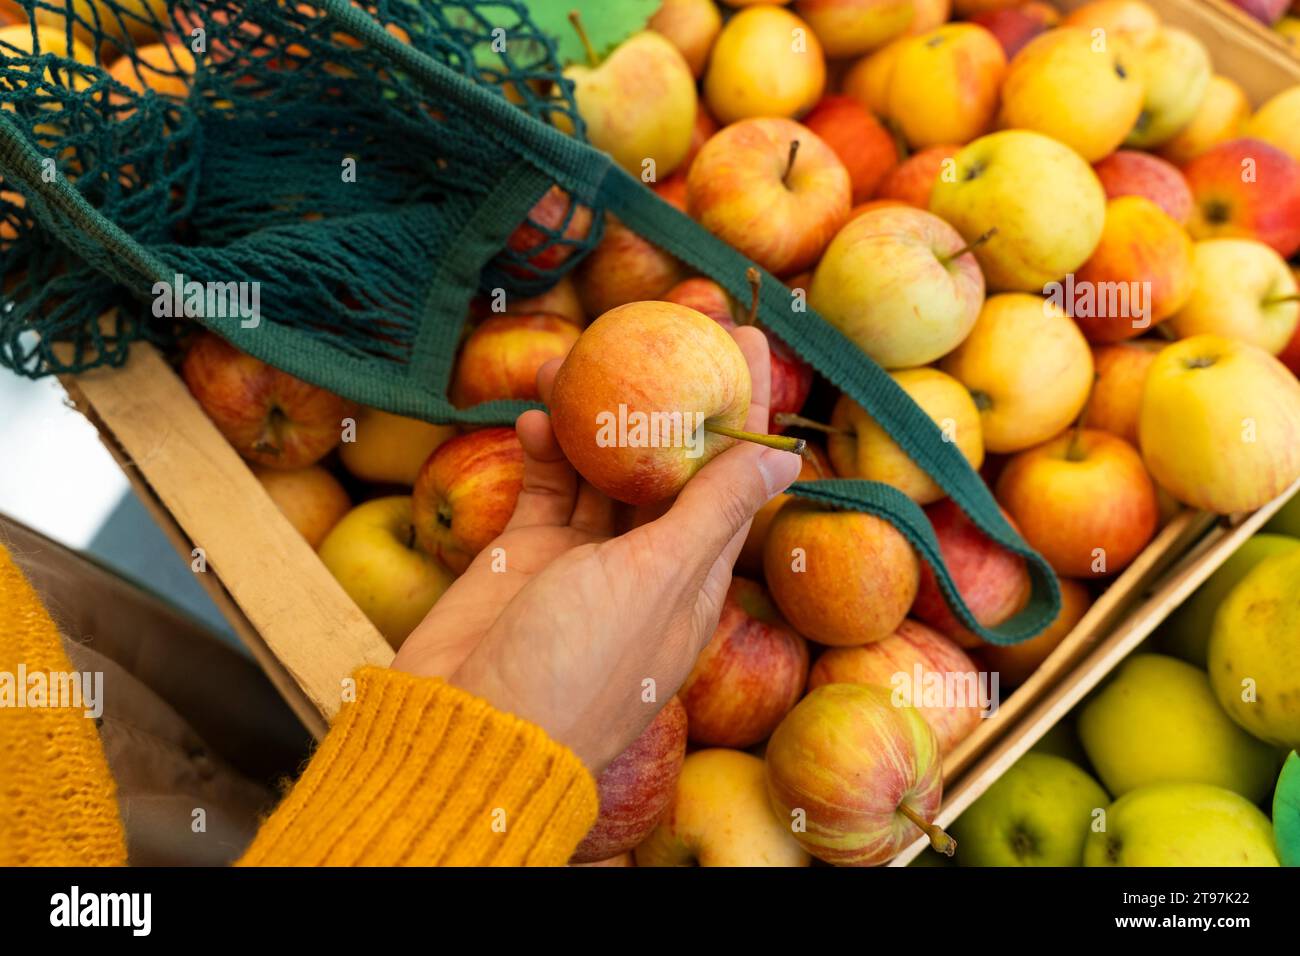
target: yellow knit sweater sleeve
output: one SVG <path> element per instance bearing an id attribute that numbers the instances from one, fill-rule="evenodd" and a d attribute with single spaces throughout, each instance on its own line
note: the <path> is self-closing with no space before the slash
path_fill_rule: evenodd
<path id="1" fill-rule="evenodd" d="M 378 668 L 364 668 L 356 674 L 356 700 L 345 705 L 293 789 L 263 825 L 240 865 L 562 865 L 597 817 L 598 801 L 594 781 L 579 759 L 536 727 L 442 681 Z M 3 694 L 19 692 L 15 679 L 19 673 L 72 673 L 57 628 L 24 575 L 0 543 L 0 865 L 124 865 L 128 857 L 114 785 L 94 721 L 80 709 L 6 704 Z"/>
<path id="2" fill-rule="evenodd" d="M 357 673 L 356 702 L 345 705 L 300 780 L 260 830 L 239 865 L 438 865 L 471 866 L 562 865 L 594 822 L 599 805 L 594 780 L 574 753 L 550 740 L 539 727 L 494 709 L 484 701 L 438 680 L 377 668 L 364 668 Z"/>

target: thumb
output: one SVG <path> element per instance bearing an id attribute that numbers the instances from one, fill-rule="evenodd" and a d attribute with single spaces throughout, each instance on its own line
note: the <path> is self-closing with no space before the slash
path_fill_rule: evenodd
<path id="1" fill-rule="evenodd" d="M 670 549 L 662 553 L 683 554 L 686 564 L 694 569 L 711 567 L 725 546 L 745 528 L 760 507 L 795 481 L 801 469 L 801 458 L 796 454 L 741 441 L 711 461 L 686 483 L 670 509 L 661 517 L 643 527 L 645 533 L 664 540 L 655 544 Z"/>

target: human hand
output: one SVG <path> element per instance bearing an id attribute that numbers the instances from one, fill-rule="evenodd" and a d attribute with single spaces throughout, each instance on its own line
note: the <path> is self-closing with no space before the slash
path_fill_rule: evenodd
<path id="1" fill-rule="evenodd" d="M 520 417 L 516 427 L 525 452 L 525 477 L 518 504 L 505 532 L 480 554 L 404 644 L 392 666 L 417 674 L 444 677 L 496 706 L 541 726 L 552 738 L 572 748 L 595 774 L 632 742 L 688 676 L 697 655 L 713 635 L 734 563 L 756 510 L 798 477 L 799 456 L 742 442 L 718 456 L 689 481 L 665 514 L 618 537 L 613 537 L 613 503 L 580 480 L 556 443 L 547 415 L 531 410 Z M 766 338 L 757 329 L 739 328 L 733 333 L 751 368 L 752 402 L 746 429 L 766 432 L 770 375 Z M 556 368 L 552 364 L 539 378 L 545 400 Z M 503 548 L 507 570 L 493 571 L 491 553 Z"/>

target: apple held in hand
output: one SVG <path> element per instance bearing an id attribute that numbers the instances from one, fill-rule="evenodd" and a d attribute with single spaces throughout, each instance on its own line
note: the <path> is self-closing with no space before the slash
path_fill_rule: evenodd
<path id="1" fill-rule="evenodd" d="M 987 298 L 972 331 L 957 349 L 943 359 L 939 367 L 967 387 L 981 412 L 982 435 L 987 452 L 1004 453 L 1022 450 L 1055 436 L 1077 418 L 1087 400 L 1093 377 L 1092 355 L 1079 328 L 1057 304 L 1034 295 L 1011 293 Z"/>
<path id="2" fill-rule="evenodd" d="M 803 120 L 804 125 L 820 138 L 836 153 L 850 174 L 852 202 L 856 205 L 865 202 L 874 196 L 882 180 L 898 163 L 898 149 L 893 137 L 871 112 L 850 96 L 826 96 Z"/>
<path id="3" fill-rule="evenodd" d="M 1260 242 L 1246 239 L 1212 239 L 1195 243 L 1192 260 L 1193 282 L 1191 295 L 1169 324 L 1182 337 L 1204 334 L 1223 335 L 1258 347 L 1272 354 L 1282 352 L 1300 323 L 1300 299 L 1295 278 L 1287 264 L 1276 252 Z"/>
<path id="4" fill-rule="evenodd" d="M 793 832 L 799 843 L 817 858 L 838 865 L 874 866 L 886 862 L 924 832 L 937 850 L 953 855 L 953 841 L 930 822 L 939 810 L 942 795 L 941 760 L 936 737 L 917 708 L 893 705 L 891 691 L 877 686 L 841 683 L 825 685 L 810 692 L 790 713 L 773 734 L 766 751 L 767 781 L 773 809 L 780 819 L 804 823 Z"/>
<path id="5" fill-rule="evenodd" d="M 1075 867 L 1083 865 L 1084 848 L 1097 811 L 1107 808 L 1111 800 L 1097 781 L 1069 760 L 1049 754 L 1028 752 L 1005 772 L 952 824 L 951 830 L 961 849 L 958 861 L 963 866 L 1042 866 Z"/>
<path id="6" fill-rule="evenodd" d="M 646 728 L 597 778 L 600 808 L 596 822 L 574 852 L 571 863 L 590 863 L 609 859 L 634 848 L 651 833 L 673 799 L 686 754 L 687 730 L 687 713 L 677 697 L 672 697 Z"/>
<path id="7" fill-rule="evenodd" d="M 466 408 L 487 401 L 502 399 L 538 400 L 539 396 L 536 382 L 538 369 L 549 360 L 565 357 L 582 330 L 561 316 L 548 313 L 529 314 L 506 314 L 486 319 L 474 328 L 462 347 L 450 389 L 451 402 L 458 408 Z"/>
<path id="8" fill-rule="evenodd" d="M 318 554 L 326 567 L 395 650 L 401 645 L 454 580 L 454 574 L 416 544 L 410 496 L 401 495 L 370 500 L 354 508 L 336 524 L 319 548 Z"/>
<path id="9" fill-rule="evenodd" d="M 891 688 L 898 703 L 918 709 L 936 735 L 940 755 L 947 754 L 976 727 L 987 706 L 994 709 L 999 702 L 982 700 L 980 676 L 976 665 L 958 645 L 940 633 L 914 621 L 905 620 L 892 636 L 861 647 L 832 648 L 821 654 L 809 674 L 808 685 L 810 691 L 827 684 L 864 684 Z M 937 693 L 935 688 L 944 688 L 944 694 Z"/>
<path id="10" fill-rule="evenodd" d="M 1141 112 L 1143 100 L 1142 80 L 1135 74 L 1129 43 L 1117 37 L 1098 45 L 1089 31 L 1076 27 L 1064 27 L 1043 33 L 1023 48 L 1009 64 L 1002 90 L 1001 126 L 1041 132 L 1071 147 L 1087 161 L 1096 162 L 1114 151 L 1125 139 Z"/>
<path id="11" fill-rule="evenodd" d="M 957 153 L 955 173 L 950 179 L 941 175 L 931 194 L 930 210 L 954 226 L 970 242 L 996 228 L 996 233 L 974 251 L 990 288 L 1001 290 L 1042 291 L 1047 284 L 1076 270 L 1091 256 L 1101 237 L 1105 215 L 1105 194 L 1093 170 L 1072 149 L 1044 135 L 1026 130 L 1004 130 L 975 140 Z"/>
<path id="12" fill-rule="evenodd" d="M 787 620 L 804 636 L 830 646 L 854 646 L 882 639 L 893 633 L 904 619 L 917 593 L 920 563 L 906 539 L 888 522 L 863 512 L 833 510 L 797 497 L 784 505 L 771 523 L 764 549 L 765 578 L 773 598 Z"/>
<path id="13" fill-rule="evenodd" d="M 894 56 L 885 89 L 884 115 L 896 126 L 911 147 L 919 149 L 935 145 L 969 141 L 988 131 L 995 117 L 1000 89 L 1006 70 L 1006 60 L 1001 45 L 988 30 L 970 23 L 950 23 L 918 36 L 905 39 Z"/>
<path id="14" fill-rule="evenodd" d="M 1194 290 L 1193 244 L 1183 227 L 1148 199 L 1127 195 L 1107 202 L 1104 231 L 1095 252 L 1073 277 L 1074 300 L 1067 302 L 1067 309 L 1090 342 L 1112 342 L 1137 337 L 1184 306 Z"/>
<path id="15" fill-rule="evenodd" d="M 994 627 L 1007 620 L 1024 607 L 1031 593 L 1032 583 L 1024 559 L 1004 549 L 983 533 L 955 502 L 946 499 L 926 508 L 926 514 L 935 532 L 941 555 L 957 589 L 976 620 L 984 627 Z M 923 561 L 917 596 L 910 613 L 967 649 L 984 643 L 958 620 L 946 603 L 932 569 Z"/>
<path id="16" fill-rule="evenodd" d="M 767 118 L 740 121 L 724 128 L 705 144 L 691 167 L 687 181 L 687 201 L 690 214 L 707 229 L 777 276 L 787 276 L 811 266 L 847 219 L 851 206 L 851 189 L 848 171 L 829 146 L 803 125 L 785 119 Z"/>
<path id="17" fill-rule="evenodd" d="M 1158 517 L 1157 493 L 1138 453 L 1122 439 L 1101 431 L 1077 428 L 1011 458 L 999 477 L 996 498 L 1015 520 L 1027 542 L 1061 575 L 1082 578 L 1111 576 L 1129 565 L 1155 535 Z"/>
<path id="18" fill-rule="evenodd" d="M 1195 200 L 1194 211 L 1187 227 L 1196 239 L 1239 237 L 1258 240 L 1271 247 L 1285 258 L 1300 250 L 1300 163 L 1276 147 L 1257 139 L 1241 138 L 1222 143 L 1203 152 L 1183 168 Z"/>
<path id="19" fill-rule="evenodd" d="M 865 213 L 852 220 L 834 237 L 817 267 L 808 297 L 809 305 L 885 368 L 908 368 L 926 364 L 952 351 L 970 333 L 985 297 L 983 276 L 969 245 L 959 233 L 935 215 L 906 207 L 885 207 Z"/>
<path id="20" fill-rule="evenodd" d="M 719 324 L 691 308 L 672 303 L 649 301 L 633 303 L 607 312 L 586 329 L 557 372 L 550 401 L 552 423 L 558 443 L 580 474 L 605 495 L 630 504 L 647 504 L 672 498 L 692 475 L 739 437 L 790 450 L 800 450 L 803 442 L 742 432 L 750 407 L 751 383 L 745 358 L 731 336 Z"/>
<path id="21" fill-rule="evenodd" d="M 706 746 L 748 747 L 765 740 L 802 694 L 808 671 L 807 642 L 782 619 L 759 583 L 734 576 L 715 633 L 698 658 L 679 694 L 689 719 L 689 737 L 694 744 Z"/>
<path id="22" fill-rule="evenodd" d="M 345 468 L 354 476 L 368 482 L 398 484 L 413 486 L 422 466 L 435 449 L 458 433 L 455 426 L 433 424 L 371 408 L 360 408 L 355 416 L 356 426 L 351 441 L 344 441 L 340 447 L 339 457 Z"/>
<path id="23" fill-rule="evenodd" d="M 618 165 L 634 176 L 641 176 L 647 162 L 652 163 L 657 176 L 667 176 L 687 156 L 698 101 L 692 70 L 680 51 L 665 36 L 651 30 L 642 31 L 625 40 L 602 62 L 588 42 L 575 11 L 569 16 L 586 46 L 589 63 L 571 65 L 564 70 L 565 77 L 572 82 L 577 109 L 585 122 L 587 136 L 592 145 L 609 153 Z M 552 114 L 556 127 L 566 132 L 574 132 L 567 114 L 557 110 Z"/>
<path id="24" fill-rule="evenodd" d="M 1151 339 L 1141 339 L 1096 347 L 1092 349 L 1096 379 L 1081 422 L 1085 427 L 1108 432 L 1123 439 L 1136 448 L 1138 444 L 1138 424 L 1144 387 L 1151 365 L 1164 346 L 1164 342 Z"/>
<path id="25" fill-rule="evenodd" d="M 1192 119 L 1171 139 L 1165 142 L 1159 149 L 1160 156 L 1174 164 L 1184 165 L 1208 149 L 1241 135 L 1252 112 L 1249 99 L 1240 85 L 1225 76 L 1214 74 L 1210 78 L 1204 99 Z"/>
<path id="26" fill-rule="evenodd" d="M 290 523 L 304 538 L 313 549 L 317 548 L 336 524 L 353 507 L 349 496 L 337 479 L 324 468 L 318 465 L 296 470 L 278 470 L 253 466 L 253 472 L 272 500 Z"/>
<path id="27" fill-rule="evenodd" d="M 769 408 L 771 415 L 800 412 L 807 399 L 813 383 L 813 368 L 778 338 L 764 330 L 769 344 L 771 370 Z M 704 277 L 694 277 L 678 284 L 662 296 L 663 300 L 692 308 L 717 322 L 729 331 L 741 324 L 755 325 L 754 316 L 743 311 L 735 301 L 718 283 Z"/>
<path id="28" fill-rule="evenodd" d="M 414 528 L 420 546 L 456 573 L 464 573 L 476 555 L 506 528 L 523 483 L 524 453 L 513 428 L 482 428 L 459 436 L 440 446 L 428 459 L 417 478 L 412 494 Z"/>
<path id="29" fill-rule="evenodd" d="M 196 339 L 182 360 L 181 373 L 192 394 L 220 432 L 243 458 L 269 468 L 294 470 L 314 464 L 340 443 L 345 419 L 355 414 L 358 405 L 318 387 L 307 383 L 242 352 L 214 334 L 205 332 Z"/>
<path id="30" fill-rule="evenodd" d="M 1089 830 L 1084 851 L 1084 866 L 1161 867 L 1277 867 L 1278 863 L 1268 818 L 1250 801 L 1227 789 L 1195 783 L 1162 783 L 1143 787 L 1123 795 L 1106 810 L 1107 825 L 1104 831 Z"/>
<path id="31" fill-rule="evenodd" d="M 705 749 L 692 752 L 684 762 L 672 803 L 653 832 L 635 851 L 637 866 L 648 867 L 699 865 L 705 867 L 764 866 L 807 867 L 810 859 L 793 837 L 790 820 L 778 818 L 768 800 L 763 760 L 750 754 L 730 749 Z"/>
<path id="32" fill-rule="evenodd" d="M 786 9 L 763 5 L 752 9 L 741 10 L 728 20 L 715 42 L 703 84 L 705 99 L 712 114 L 724 125 L 755 117 L 798 117 L 809 111 L 821 96 L 826 82 L 825 55 L 815 32 L 802 20 Z"/>
<path id="33" fill-rule="evenodd" d="M 919 467 L 882 427 L 847 395 L 841 395 L 833 410 L 827 448 L 837 475 L 884 482 L 902 491 L 920 504 L 927 504 L 945 497 L 943 489 Z M 979 470 L 984 459 L 979 411 L 969 393 L 961 383 L 942 372 L 931 368 L 912 368 L 891 373 L 891 377 L 940 428 L 944 440 L 956 445 L 973 469 Z"/>
<path id="34" fill-rule="evenodd" d="M 1212 335 L 1200 335 L 1168 345 L 1152 365 L 1144 392 L 1138 429 L 1142 456 L 1154 480 L 1182 503 L 1224 514 L 1256 509 L 1277 496 L 1300 475 L 1300 382 L 1271 355 L 1253 346 Z"/>
<path id="35" fill-rule="evenodd" d="M 1109 201 L 1125 196 L 1139 196 L 1157 204 L 1171 219 L 1180 224 L 1186 224 L 1192 213 L 1193 197 L 1182 172 L 1169 162 L 1151 154 L 1132 150 L 1117 150 L 1093 166 Z"/>

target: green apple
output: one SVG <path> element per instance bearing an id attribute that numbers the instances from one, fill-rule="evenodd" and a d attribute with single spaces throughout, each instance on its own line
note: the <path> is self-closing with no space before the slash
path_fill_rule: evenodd
<path id="1" fill-rule="evenodd" d="M 1215 614 L 1233 587 L 1264 559 L 1300 548 L 1300 540 L 1283 534 L 1259 533 L 1243 543 L 1197 590 L 1186 602 L 1173 612 L 1161 628 L 1160 645 L 1163 651 L 1204 669 L 1207 663 L 1207 649 Z"/>
<path id="2" fill-rule="evenodd" d="M 1264 526 L 1263 531 L 1270 533 L 1289 536 L 1295 538 L 1300 538 L 1300 492 L 1289 499 Z"/>
<path id="3" fill-rule="evenodd" d="M 1120 797 L 1106 812 L 1104 832 L 1089 832 L 1083 856 L 1085 866 L 1151 867 L 1156 866 L 1198 867 L 1237 866 L 1275 867 L 1279 865 L 1273 846 L 1273 833 L 1267 817 L 1258 808 L 1237 793 L 1217 787 L 1192 783 L 1164 783 L 1140 787 Z"/>
<path id="4" fill-rule="evenodd" d="M 956 154 L 952 170 L 942 170 L 931 194 L 930 211 L 954 226 L 968 243 L 989 236 L 974 251 L 991 290 L 1043 293 L 1045 286 L 1080 268 L 1091 256 L 1101 238 L 1105 215 L 1106 195 L 1092 167 L 1069 147 L 1035 131 L 1003 130 L 974 140 Z"/>
<path id="5" fill-rule="evenodd" d="M 1288 750 L 1300 747 L 1300 590 L 1300 550 L 1294 550 L 1263 560 L 1232 589 L 1215 615 L 1208 650 L 1208 673 L 1217 699 L 1234 722 L 1258 739 Z"/>
<path id="6" fill-rule="evenodd" d="M 950 832 L 958 844 L 957 861 L 966 866 L 1081 866 L 1083 859 L 1083 849 L 1095 812 L 1109 805 L 1109 796 L 1093 778 L 1067 759 L 1031 750 L 991 785 L 953 824 Z"/>
<path id="7" fill-rule="evenodd" d="M 1160 145 L 1171 139 L 1192 121 L 1205 98 L 1213 71 L 1210 55 L 1203 43 L 1191 34 L 1173 27 L 1161 26 L 1139 47 L 1135 61 L 1137 75 L 1145 91 L 1141 113 L 1126 141 L 1129 146 L 1144 149 Z"/>
<path id="8" fill-rule="evenodd" d="M 1175 658 L 1154 654 L 1130 655 L 1107 685 L 1082 707 L 1078 720 L 1078 733 L 1088 757 L 1107 790 L 1118 797 L 1142 786 L 1161 783 L 1204 783 L 1233 790 L 1253 802 L 1261 801 L 1271 787 L 1278 764 L 1275 750 L 1242 730 L 1221 710 L 1204 671 Z"/>
<path id="9" fill-rule="evenodd" d="M 1287 758 L 1277 783 L 1272 808 L 1275 841 L 1280 861 L 1285 867 L 1300 867 L 1300 755 L 1293 751 Z"/>

